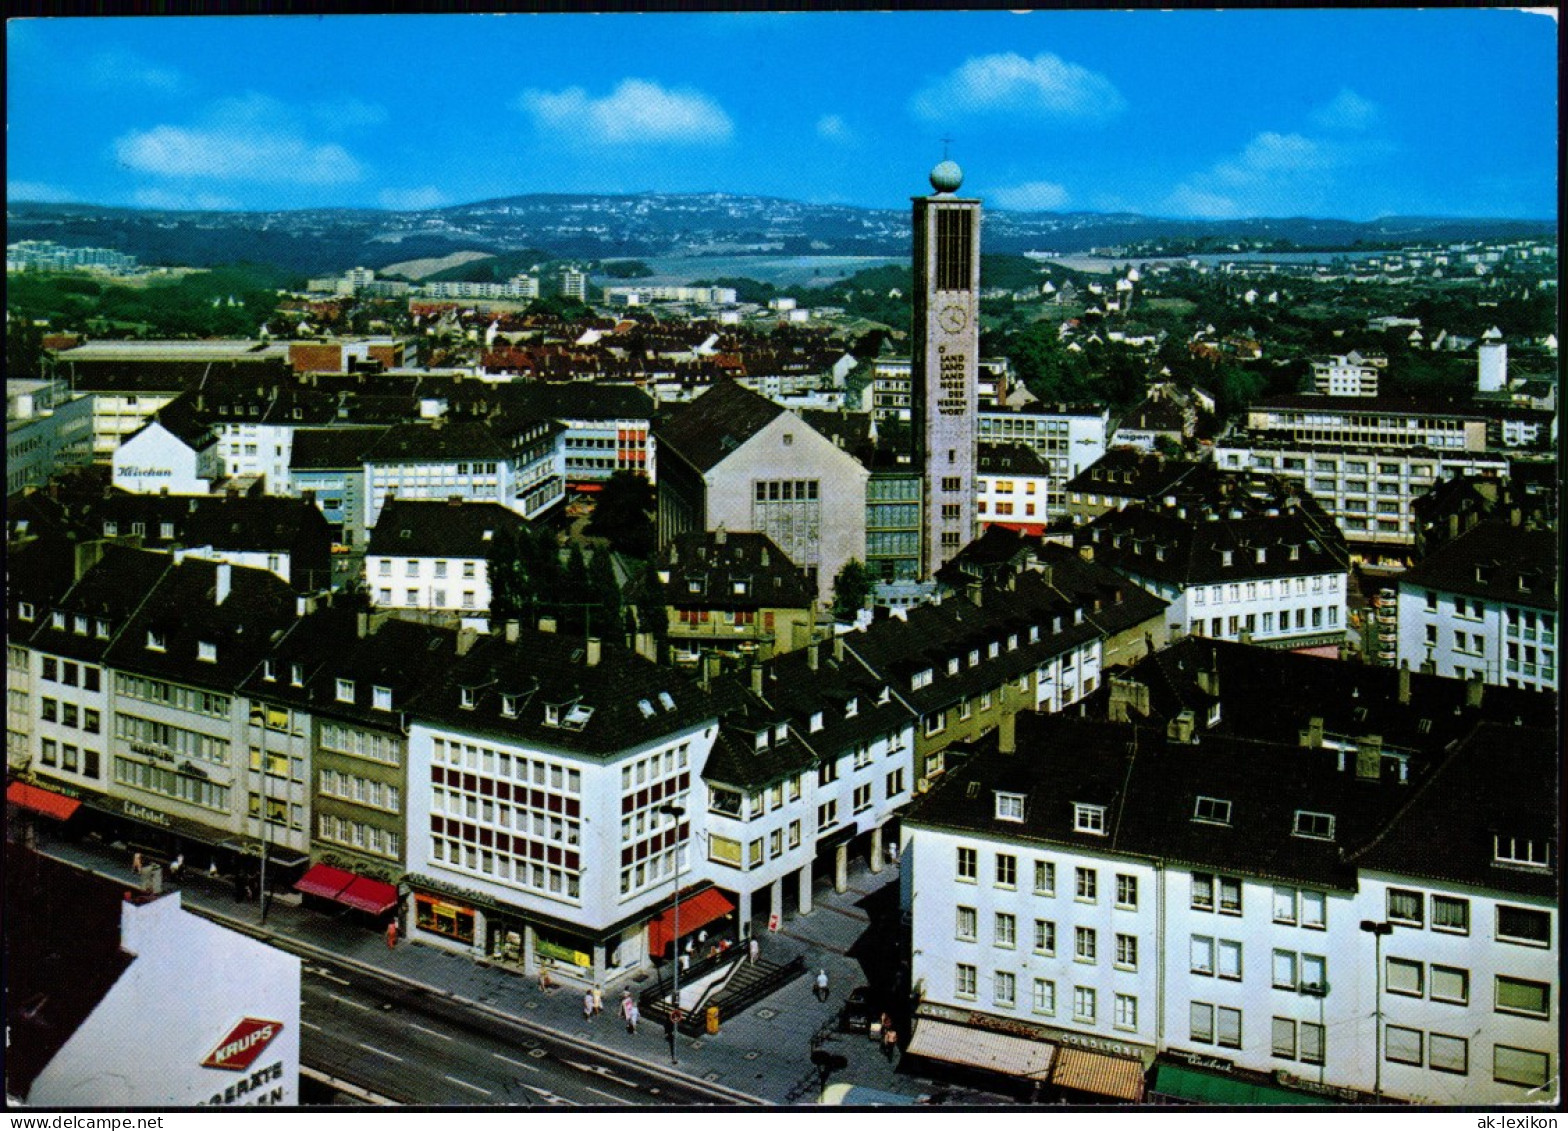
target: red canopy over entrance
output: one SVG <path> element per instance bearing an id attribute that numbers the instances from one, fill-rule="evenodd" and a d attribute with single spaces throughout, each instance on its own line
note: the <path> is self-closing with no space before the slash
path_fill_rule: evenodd
<path id="1" fill-rule="evenodd" d="M 382 915 L 396 907 L 397 893 L 394 885 L 365 877 L 325 864 L 317 864 L 309 869 L 293 887 L 300 892 L 333 900 L 374 915 Z"/>
<path id="2" fill-rule="evenodd" d="M 734 905 L 717 889 L 711 888 L 679 901 L 679 924 L 682 936 L 700 929 L 734 910 Z M 649 940 L 650 954 L 661 955 L 674 938 L 675 913 L 672 908 L 649 920 Z"/>
<path id="3" fill-rule="evenodd" d="M 52 818 L 63 821 L 71 817 L 81 805 L 80 801 L 22 782 L 10 782 L 7 788 L 6 801 L 43 814 Z"/>

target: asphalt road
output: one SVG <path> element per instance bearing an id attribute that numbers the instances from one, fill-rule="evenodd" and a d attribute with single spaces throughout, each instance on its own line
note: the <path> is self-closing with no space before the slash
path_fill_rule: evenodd
<path id="1" fill-rule="evenodd" d="M 473 1009 L 456 1002 L 311 956 L 302 969 L 302 1063 L 399 1103 L 423 1105 L 593 1106 L 597 1107 L 734 1104 L 736 1098 L 695 1081 L 651 1072 L 639 1064 L 585 1047 L 546 1030 Z"/>

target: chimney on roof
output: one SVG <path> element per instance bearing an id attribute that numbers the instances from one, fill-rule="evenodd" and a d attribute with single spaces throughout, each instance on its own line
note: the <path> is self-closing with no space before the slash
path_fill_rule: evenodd
<path id="1" fill-rule="evenodd" d="M 94 540 L 76 543 L 74 547 L 74 579 L 79 580 L 102 558 L 105 545 L 103 540 Z"/>
<path id="2" fill-rule="evenodd" d="M 232 579 L 232 566 L 227 562 L 217 562 L 215 572 L 215 605 L 221 606 L 230 594 Z"/>
<path id="3" fill-rule="evenodd" d="M 1408 659 L 1400 662 L 1398 674 L 1398 702 L 1403 705 L 1409 705 L 1411 697 L 1411 676 Z"/>
<path id="4" fill-rule="evenodd" d="M 1172 742 L 1183 744 L 1193 744 L 1196 729 L 1194 712 L 1190 710 L 1183 710 L 1174 718 L 1169 721 L 1167 728 L 1167 739 Z"/>
<path id="5" fill-rule="evenodd" d="M 1139 715 L 1147 717 L 1150 711 L 1150 693 L 1148 687 L 1135 679 L 1118 677 L 1113 675 L 1109 682 L 1109 701 L 1107 711 L 1108 720 L 1112 722 L 1125 723 L 1129 718 L 1129 709 L 1136 710 Z"/>
<path id="6" fill-rule="evenodd" d="M 657 655 L 656 638 L 652 632 L 637 632 L 634 637 L 634 649 L 637 655 L 654 662 L 658 659 Z"/>
<path id="7" fill-rule="evenodd" d="M 710 689 L 713 681 L 720 674 L 721 666 L 720 656 L 713 652 L 705 652 L 702 657 L 700 668 L 700 683 L 704 690 Z"/>
<path id="8" fill-rule="evenodd" d="M 806 648 L 808 668 L 813 671 L 818 670 L 819 662 L 819 646 L 817 642 L 813 641 Z"/>
<path id="9" fill-rule="evenodd" d="M 1094 548 L 1092 544 L 1087 543 L 1079 548 L 1079 554 L 1082 559 L 1088 562 L 1094 562 Z M 1047 580 L 1049 584 L 1049 575 Z"/>
<path id="10" fill-rule="evenodd" d="M 761 664 L 754 662 L 750 669 L 750 675 L 751 689 L 754 694 L 760 697 L 764 695 L 764 670 Z"/>
<path id="11" fill-rule="evenodd" d="M 1208 668 L 1199 670 L 1196 674 L 1197 682 L 1199 689 L 1209 696 L 1219 697 L 1219 685 L 1217 665 L 1211 655 Z"/>
<path id="12" fill-rule="evenodd" d="M 554 617 L 541 617 L 538 623 L 539 631 L 552 634 L 556 632 L 556 621 Z"/>
<path id="13" fill-rule="evenodd" d="M 478 630 L 464 627 L 459 629 L 456 639 L 456 651 L 458 656 L 463 656 L 467 654 L 478 639 Z"/>
<path id="14" fill-rule="evenodd" d="M 602 640 L 598 637 L 588 637 L 586 643 L 585 661 L 588 667 L 597 667 L 602 660 Z"/>
<path id="15" fill-rule="evenodd" d="M 1003 754 L 1016 754 L 1016 712 L 1004 710 L 999 718 L 997 727 L 999 752 Z"/>
<path id="16" fill-rule="evenodd" d="M 966 583 L 967 596 L 971 603 L 978 607 L 983 607 L 983 587 L 981 581 L 977 580 L 973 580 Z"/>
<path id="17" fill-rule="evenodd" d="M 517 643 L 520 638 L 520 621 L 515 618 L 506 620 L 504 629 L 506 643 Z"/>
<path id="18" fill-rule="evenodd" d="M 1300 732 L 1300 746 L 1304 748 L 1317 749 L 1322 747 L 1324 736 L 1324 720 L 1320 715 L 1309 718 L 1307 727 Z"/>
<path id="19" fill-rule="evenodd" d="M 842 662 L 844 658 L 844 643 L 841 635 L 835 634 L 833 638 L 832 645 L 833 659 L 838 662 Z"/>
<path id="20" fill-rule="evenodd" d="M 1356 777 L 1360 780 L 1380 781 L 1381 759 L 1381 737 L 1374 735 L 1357 739 L 1356 748 Z"/>
<path id="21" fill-rule="evenodd" d="M 1465 683 L 1465 707 L 1478 709 L 1482 706 L 1484 691 L 1484 681 L 1478 676 L 1470 676 Z"/>
<path id="22" fill-rule="evenodd" d="M 714 532 L 714 542 L 716 546 L 724 546 L 727 541 L 727 532 L 721 524 Z"/>

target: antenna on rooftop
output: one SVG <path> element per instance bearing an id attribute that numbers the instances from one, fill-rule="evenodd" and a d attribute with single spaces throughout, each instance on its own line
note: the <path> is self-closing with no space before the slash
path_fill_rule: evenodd
<path id="1" fill-rule="evenodd" d="M 943 159 L 946 160 L 949 158 L 949 153 L 948 148 L 950 144 L 954 139 L 949 136 L 944 136 L 939 139 L 943 144 Z"/>

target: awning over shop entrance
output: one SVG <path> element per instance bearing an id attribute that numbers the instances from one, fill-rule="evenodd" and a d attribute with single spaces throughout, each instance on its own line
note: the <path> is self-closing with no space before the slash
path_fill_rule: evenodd
<path id="1" fill-rule="evenodd" d="M 1135 1102 L 1144 1098 L 1144 1065 L 1138 1060 L 1111 1056 L 1063 1046 L 1057 1057 L 1052 1083 L 1058 1087 Z"/>
<path id="2" fill-rule="evenodd" d="M 734 910 L 734 906 L 718 889 L 710 888 L 693 896 L 685 897 L 678 905 L 681 936 L 700 929 Z M 675 937 L 675 909 L 669 909 L 649 921 L 649 939 L 650 955 L 660 955 Z"/>
<path id="3" fill-rule="evenodd" d="M 906 1051 L 920 1056 L 983 1069 L 1025 1079 L 1044 1081 L 1050 1073 L 1058 1046 L 1051 1043 L 926 1019 L 920 1019 Z"/>
<path id="4" fill-rule="evenodd" d="M 17 781 L 8 784 L 6 796 L 7 802 L 18 805 L 61 821 L 69 819 L 81 805 L 80 801 L 25 783 Z"/>
<path id="5" fill-rule="evenodd" d="M 1158 1066 L 1150 1093 L 1195 1104 L 1236 1106 L 1283 1105 L 1332 1105 L 1334 1101 L 1326 1097 L 1181 1065 L 1165 1063 Z"/>
<path id="6" fill-rule="evenodd" d="M 374 915 L 384 914 L 396 906 L 397 892 L 394 885 L 364 877 L 326 864 L 317 864 L 310 868 L 294 886 L 296 891 L 333 900 Z"/>

